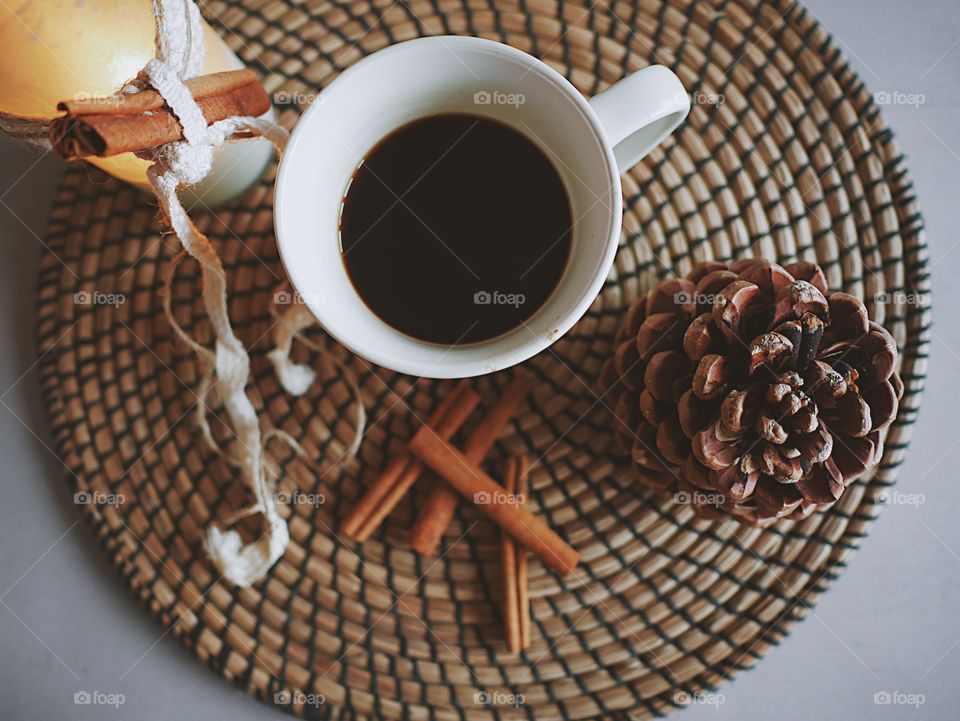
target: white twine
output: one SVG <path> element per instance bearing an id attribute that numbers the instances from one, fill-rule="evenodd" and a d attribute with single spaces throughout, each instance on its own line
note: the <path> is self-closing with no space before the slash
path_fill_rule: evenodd
<path id="1" fill-rule="evenodd" d="M 245 545 L 238 531 L 211 523 L 205 539 L 206 550 L 223 577 L 239 586 L 247 586 L 260 579 L 284 552 L 290 535 L 265 478 L 262 442 L 257 414 L 245 390 L 250 368 L 249 356 L 232 329 L 228 314 L 226 278 L 220 258 L 208 238 L 195 227 L 177 197 L 179 186 L 199 183 L 211 172 L 214 150 L 238 131 L 269 138 L 281 152 L 288 137 L 285 130 L 264 120 L 250 117 L 232 117 L 208 126 L 200 108 L 182 81 L 199 74 L 204 56 L 203 32 L 199 10 L 192 0 L 152 0 L 157 27 L 156 38 L 157 57 L 147 62 L 136 85 L 151 85 L 161 95 L 182 126 L 184 139 L 161 147 L 147 173 L 163 213 L 185 250 L 201 264 L 203 302 L 216 339 L 214 352 L 189 339 L 169 313 L 169 297 L 165 308 L 177 334 L 191 346 L 208 375 L 212 368 L 216 388 L 236 437 L 234 461 L 253 495 L 253 504 L 233 518 L 262 514 L 265 523 L 261 537 Z M 202 430 L 208 442 L 213 441 L 205 416 L 210 381 L 201 384 Z M 124 92 L 138 91 L 137 86 L 127 86 Z"/>
<path id="2" fill-rule="evenodd" d="M 277 324 L 277 331 L 274 337 L 275 348 L 268 353 L 268 358 L 273 365 L 281 385 L 291 394 L 300 395 L 306 391 L 316 378 L 316 372 L 307 365 L 294 363 L 290 357 L 293 341 L 297 334 L 315 322 L 307 309 L 295 302 L 284 314 L 276 316 Z M 275 299 L 279 293 L 275 292 Z"/>
<path id="3" fill-rule="evenodd" d="M 303 335 L 303 331 L 317 323 L 305 306 L 296 301 L 283 314 L 274 314 L 277 320 L 277 327 L 274 337 L 275 348 L 267 354 L 274 367 L 281 384 L 291 395 L 301 395 L 316 377 L 315 371 L 307 365 L 294 363 L 290 357 L 293 342 L 295 338 L 317 354 L 321 362 L 332 365 L 335 370 L 341 374 L 353 394 L 354 404 L 357 409 L 357 418 L 354 425 L 354 436 L 335 466 L 356 456 L 359 450 L 366 424 L 366 414 L 359 385 L 353 373 L 343 362 Z"/>
<path id="4" fill-rule="evenodd" d="M 149 84 L 158 91 L 182 126 L 184 140 L 161 146 L 147 174 L 164 214 L 187 253 L 201 264 L 203 302 L 216 338 L 213 352 L 190 338 L 177 323 L 170 307 L 169 274 L 163 308 L 176 334 L 195 351 L 202 370 L 198 423 L 205 440 L 219 452 L 207 420 L 207 395 L 215 388 L 222 401 L 236 438 L 235 452 L 223 456 L 239 469 L 254 498 L 252 505 L 237 512 L 224 526 L 214 523 L 208 528 L 205 543 L 207 551 L 222 576 L 238 586 L 247 586 L 261 579 L 283 553 L 289 541 L 288 527 L 278 512 L 271 484 L 267 482 L 264 446 L 271 436 L 285 441 L 301 458 L 306 453 L 292 437 L 276 429 L 262 438 L 256 412 L 244 389 L 251 365 L 246 350 L 233 331 L 228 315 L 226 279 L 220 258 L 207 237 L 196 228 L 179 201 L 177 191 L 181 185 L 198 183 L 210 173 L 215 149 L 241 132 L 244 137 L 265 136 L 281 153 L 288 137 L 286 130 L 266 120 L 250 117 L 231 117 L 208 126 L 201 111 L 183 81 L 199 73 L 203 63 L 203 30 L 199 11 L 193 0 L 152 0 L 157 28 L 156 36 L 157 57 L 146 64 L 136 83 L 123 89 L 132 93 Z M 293 336 L 315 322 L 304 309 L 295 303 L 279 318 L 274 337 L 276 348 L 268 355 L 285 390 L 297 396 L 306 392 L 316 377 L 314 370 L 289 360 Z M 264 516 L 264 530 L 260 537 L 246 545 L 238 532 L 227 527 L 234 521 L 257 514 Z M 347 373 L 359 410 L 355 437 L 343 459 L 355 457 L 364 426 L 364 411 L 357 385 Z"/>

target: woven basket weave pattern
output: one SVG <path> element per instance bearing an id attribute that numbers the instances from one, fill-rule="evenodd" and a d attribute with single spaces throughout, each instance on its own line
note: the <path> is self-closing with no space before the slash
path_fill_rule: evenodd
<path id="1" fill-rule="evenodd" d="M 178 250 L 159 230 L 155 208 L 139 193 L 82 166 L 69 170 L 59 191 L 40 277 L 39 329 L 45 396 L 57 448 L 77 488 L 124 495 L 123 505 L 85 507 L 108 555 L 157 619 L 221 676 L 271 704 L 281 690 L 322 695 L 326 702 L 281 704 L 296 713 L 315 718 L 533 719 L 644 718 L 663 714 L 758 660 L 826 589 L 875 518 L 879 494 L 892 483 L 907 446 L 925 374 L 929 310 L 909 300 L 929 292 L 922 224 L 902 161 L 869 95 L 820 26 L 799 6 L 783 1 L 514 2 L 507 0 L 319 3 L 306 0 L 221 0 L 204 4 L 204 15 L 273 91 L 299 98 L 324 86 L 358 59 L 389 44 L 431 33 L 471 34 L 505 42 L 543 58 L 589 96 L 651 62 L 671 66 L 694 96 L 694 109 L 683 128 L 624 177 L 624 230 L 614 270 L 587 316 L 561 341 L 523 366 L 537 382 L 530 401 L 496 445 L 495 458 L 523 451 L 540 460 L 531 474 L 531 507 L 584 554 L 582 566 L 564 582 L 531 561 L 533 647 L 520 657 L 506 655 L 500 612 L 497 533 L 474 512 L 460 508 L 440 559 L 426 559 L 408 550 L 404 540 L 426 484 L 398 508 L 378 535 L 361 547 L 337 537 L 336 526 L 375 472 L 413 431 L 410 409 L 424 417 L 451 385 L 375 369 L 313 331 L 310 337 L 345 361 L 359 379 L 370 426 L 357 463 L 335 466 L 350 444 L 356 411 L 346 379 L 301 346 L 298 359 L 313 362 L 321 378 L 303 398 L 291 398 L 279 387 L 268 360 L 274 293 L 284 280 L 272 230 L 272 170 L 248 197 L 214 214 L 193 213 L 219 249 L 229 276 L 231 317 L 254 359 L 250 393 L 266 424 L 292 433 L 311 457 L 298 460 L 281 442 L 268 443 L 284 495 L 309 501 L 281 504 L 290 525 L 292 545 L 265 582 L 244 591 L 219 583 L 201 549 L 202 528 L 245 502 L 232 468 L 202 443 L 194 421 L 198 374 L 192 354 L 172 337 L 157 294 Z M 698 520 L 688 506 L 646 494 L 613 452 L 613 417 L 595 383 L 624 306 L 659 278 L 687 272 L 695 261 L 752 256 L 819 261 L 833 287 L 865 298 L 871 315 L 891 330 L 902 352 L 906 393 L 875 477 L 850 487 L 831 512 L 766 530 Z M 178 321 L 195 337 L 209 343 L 194 263 L 184 261 L 176 270 L 171 304 Z M 489 399 L 506 387 L 516 368 L 473 383 Z M 74 303 L 74 293 L 123 293 L 120 306 Z M 280 119 L 289 128 L 303 108 L 286 107 Z M 214 408 L 213 429 L 224 444 L 230 439 Z M 499 704 L 497 693 L 523 696 L 521 705 Z"/>

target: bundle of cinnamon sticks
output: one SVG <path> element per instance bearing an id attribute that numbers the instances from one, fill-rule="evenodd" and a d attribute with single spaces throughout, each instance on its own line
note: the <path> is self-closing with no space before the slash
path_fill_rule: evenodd
<path id="1" fill-rule="evenodd" d="M 528 392 L 527 382 L 520 377 L 510 384 L 466 438 L 462 451 L 449 442 L 479 404 L 480 397 L 463 381 L 441 402 L 405 448 L 387 464 L 344 520 L 341 527 L 345 534 L 359 541 L 367 541 L 427 468 L 438 477 L 410 532 L 411 547 L 427 556 L 435 554 L 453 516 L 458 500 L 465 500 L 501 528 L 501 556 L 504 578 L 504 615 L 509 650 L 517 652 L 529 644 L 530 628 L 526 551 L 532 553 L 546 565 L 562 576 L 569 575 L 579 562 L 579 553 L 522 504 L 527 492 L 529 465 L 525 457 L 509 459 L 504 469 L 503 484 L 498 483 L 480 468 L 480 464 L 493 447 L 497 437 L 516 412 Z"/>
<path id="2" fill-rule="evenodd" d="M 345 534 L 359 541 L 366 541 L 399 503 L 423 472 L 423 465 L 405 450 L 392 459 L 342 523 L 341 528 Z M 480 396 L 468 388 L 467 381 L 461 381 L 450 395 L 441 402 L 426 422 L 438 435 L 446 440 L 456 433 L 479 403 Z"/>
<path id="3" fill-rule="evenodd" d="M 66 113 L 51 123 L 50 138 L 54 151 L 61 157 L 68 160 L 94 156 L 107 157 L 123 153 L 140 151 L 183 139 L 183 129 L 158 92 L 150 88 L 136 92 L 120 92 L 110 96 L 78 99 L 61 102 L 57 109 Z M 234 116 L 260 116 L 270 108 L 270 98 L 252 70 L 244 69 L 200 76 L 185 81 L 186 86 L 196 100 L 208 124 Z"/>
<path id="4" fill-rule="evenodd" d="M 390 461 L 342 523 L 342 529 L 345 534 L 359 541 L 367 540 L 402 499 L 422 473 L 423 465 L 413 458 L 410 449 L 406 449 Z M 433 487 L 417 518 L 410 536 L 411 547 L 425 555 L 434 555 L 452 519 L 458 500 L 457 492 L 440 479 Z M 521 377 L 512 382 L 468 437 L 464 446 L 464 454 L 472 464 L 480 464 L 492 448 L 499 434 L 516 412 L 528 391 L 528 385 Z M 456 433 L 479 403 L 479 396 L 468 387 L 468 381 L 464 380 L 440 403 L 425 423 L 443 440 L 448 440 Z"/>

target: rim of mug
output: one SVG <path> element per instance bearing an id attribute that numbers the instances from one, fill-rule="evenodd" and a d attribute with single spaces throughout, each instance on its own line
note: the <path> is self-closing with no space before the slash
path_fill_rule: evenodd
<path id="1" fill-rule="evenodd" d="M 328 334 L 351 352 L 379 366 L 398 372 L 437 379 L 451 379 L 473 377 L 500 371 L 527 360 L 548 348 L 567 333 L 585 314 L 600 292 L 616 255 L 622 220 L 622 196 L 621 181 L 612 147 L 602 123 L 587 99 L 563 76 L 544 62 L 518 49 L 500 42 L 469 36 L 442 35 L 417 38 L 386 47 L 363 58 L 335 78 L 325 89 L 348 83 L 359 70 L 377 62 L 385 62 L 398 53 L 410 52 L 428 44 L 447 46 L 451 44 L 484 48 L 520 62 L 547 79 L 574 103 L 598 140 L 610 184 L 611 200 L 611 226 L 604 251 L 591 282 L 583 288 L 570 308 L 548 333 L 533 333 L 492 355 L 485 351 L 519 328 L 489 339 L 468 344 L 442 345 L 419 340 L 386 324 L 360 299 L 364 311 L 379 322 L 387 332 L 433 351 L 435 356 L 432 362 L 394 358 L 378 349 L 376 338 L 366 339 L 333 330 L 323 320 L 329 316 L 329 306 L 315 302 L 311 293 L 302 294 L 303 303 Z M 284 220 L 281 205 L 285 186 L 293 164 L 287 160 L 309 131 L 310 117 L 322 110 L 317 104 L 306 109 L 297 121 L 280 161 L 275 184 L 274 227 L 280 259 L 295 292 L 299 290 L 293 277 L 302 275 L 292 270 L 294 264 L 284 251 Z M 473 352 L 474 357 L 445 360 L 454 349 Z M 537 317 L 555 299 L 552 294 L 525 324 Z M 553 293 L 560 289 L 563 279 Z"/>

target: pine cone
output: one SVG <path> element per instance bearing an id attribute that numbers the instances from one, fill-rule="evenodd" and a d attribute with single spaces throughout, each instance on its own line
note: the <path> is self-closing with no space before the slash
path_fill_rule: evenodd
<path id="1" fill-rule="evenodd" d="M 619 421 L 618 434 L 641 480 L 650 488 L 675 494 L 683 492 L 700 514 L 716 518 L 732 516 L 747 523 L 766 525 L 780 518 L 800 519 L 832 505 L 851 482 L 865 474 L 880 460 L 885 429 L 895 418 L 904 387 L 897 373 L 897 346 L 885 328 L 869 320 L 863 302 L 847 293 L 828 292 L 823 271 L 815 264 L 801 262 L 783 266 L 753 258 L 730 265 L 714 262 L 698 265 L 686 278 L 664 280 L 630 307 L 618 331 L 614 356 L 604 366 L 602 380 Z"/>

